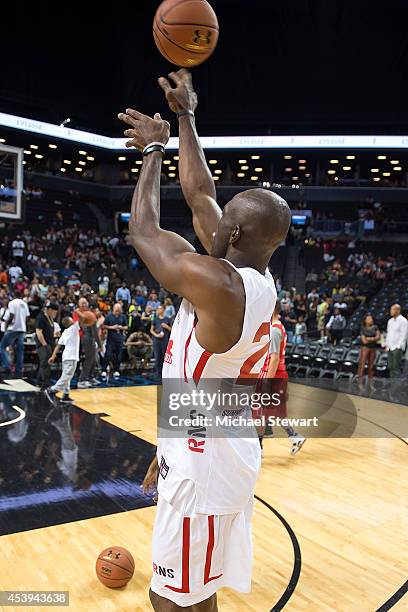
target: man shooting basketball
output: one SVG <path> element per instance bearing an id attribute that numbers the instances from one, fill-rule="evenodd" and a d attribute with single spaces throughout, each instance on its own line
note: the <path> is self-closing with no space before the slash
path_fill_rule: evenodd
<path id="1" fill-rule="evenodd" d="M 184 298 L 173 326 L 163 369 L 163 379 L 177 379 L 198 384 L 201 379 L 219 379 L 256 378 L 268 350 L 270 322 L 276 301 L 276 291 L 270 274 L 265 272 L 272 254 L 286 236 L 290 223 L 290 212 L 286 202 L 274 193 L 261 189 L 248 190 L 237 195 L 221 210 L 215 202 L 215 191 L 196 132 L 194 114 L 197 103 L 189 72 L 182 70 L 171 75 L 176 87 L 164 79 L 159 79 L 172 110 L 178 113 L 180 125 L 180 176 L 184 194 L 192 210 L 195 232 L 210 255 L 197 255 L 191 244 L 175 233 L 160 228 L 160 178 L 163 153 L 169 137 L 169 124 L 157 114 L 153 119 L 129 108 L 118 117 L 131 127 L 125 131 L 128 147 L 134 146 L 143 152 L 143 167 L 133 198 L 129 229 L 132 243 L 156 280 L 170 291 L 180 294 Z M 252 556 L 251 547 L 251 521 L 253 494 L 260 463 L 260 450 L 257 437 L 234 439 L 209 437 L 199 444 L 192 444 L 187 432 L 176 438 L 158 438 L 157 458 L 160 471 L 158 486 L 159 498 L 153 537 L 153 573 L 150 596 L 153 608 L 158 612 L 187 609 L 194 611 L 217 611 L 216 592 L 225 585 L 247 593 L 250 589 Z"/>

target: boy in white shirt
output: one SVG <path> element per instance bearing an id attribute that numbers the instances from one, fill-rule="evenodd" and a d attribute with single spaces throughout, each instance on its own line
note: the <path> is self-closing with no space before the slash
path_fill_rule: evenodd
<path id="1" fill-rule="evenodd" d="M 79 332 L 80 326 L 80 321 L 74 322 L 71 317 L 65 317 L 62 321 L 62 325 L 64 330 L 57 343 L 51 356 L 48 361 L 50 365 L 55 362 L 57 354 L 62 346 L 64 346 L 62 358 L 62 372 L 60 377 L 54 385 L 44 391 L 50 401 L 54 403 L 55 394 L 59 391 L 63 392 L 61 402 L 71 402 L 72 400 L 69 396 L 70 385 L 76 370 L 79 359 L 80 343 L 80 336 Z M 77 309 L 78 316 L 82 319 L 84 315 Z"/>

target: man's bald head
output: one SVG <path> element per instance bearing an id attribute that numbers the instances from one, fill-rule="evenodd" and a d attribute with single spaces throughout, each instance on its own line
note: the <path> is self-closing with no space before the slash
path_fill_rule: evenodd
<path id="1" fill-rule="evenodd" d="M 248 256 L 248 266 L 254 258 L 270 257 L 275 250 L 286 237 L 291 221 L 291 215 L 289 207 L 285 200 L 275 193 L 264 189 L 252 189 L 237 194 L 224 208 L 214 240 L 212 255 L 223 259 L 232 250 L 239 250 L 242 257 Z"/>

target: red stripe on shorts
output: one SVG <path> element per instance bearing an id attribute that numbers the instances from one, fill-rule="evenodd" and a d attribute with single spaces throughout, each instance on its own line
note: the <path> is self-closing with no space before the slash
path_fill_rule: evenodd
<path id="1" fill-rule="evenodd" d="M 214 539 L 215 541 L 214 532 L 214 515 L 210 515 L 208 518 L 208 528 L 209 532 L 207 548 L 205 565 L 204 572 L 204 585 L 208 583 L 213 580 L 220 578 L 223 574 L 222 573 L 216 576 L 210 577 L 211 565 L 212 558 L 214 546 Z"/>
<path id="2" fill-rule="evenodd" d="M 190 593 L 189 580 L 189 568 L 190 546 L 190 518 L 185 516 L 183 520 L 182 553 L 182 584 L 181 588 L 174 587 L 170 585 L 165 585 L 165 587 L 175 592 L 182 593 Z"/>

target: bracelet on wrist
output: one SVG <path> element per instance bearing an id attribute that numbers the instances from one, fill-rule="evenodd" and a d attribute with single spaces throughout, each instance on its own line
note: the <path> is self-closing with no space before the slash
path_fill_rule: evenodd
<path id="1" fill-rule="evenodd" d="M 142 153 L 144 157 L 145 156 L 148 155 L 153 152 L 157 152 L 155 151 L 161 152 L 164 156 L 165 150 L 165 146 L 163 143 L 157 142 L 154 142 L 150 143 L 144 148 Z"/>
<path id="2" fill-rule="evenodd" d="M 189 115 L 193 117 L 195 117 L 195 115 L 193 111 L 191 110 L 184 110 L 176 113 L 178 119 L 183 116 Z"/>

